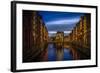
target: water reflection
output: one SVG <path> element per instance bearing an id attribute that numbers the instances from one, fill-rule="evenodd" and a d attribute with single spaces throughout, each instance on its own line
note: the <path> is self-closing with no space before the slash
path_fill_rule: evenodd
<path id="1" fill-rule="evenodd" d="M 48 60 L 51 61 L 55 61 L 56 59 L 56 47 L 55 49 L 54 44 L 48 44 L 48 49 L 47 47 L 48 51 Z"/>
<path id="2" fill-rule="evenodd" d="M 57 61 L 68 60 L 72 60 L 73 59 L 72 56 L 71 52 L 69 48 L 65 48 L 62 46 L 57 46 L 57 44 L 53 43 L 49 43 L 48 46 L 47 50 L 48 48 L 48 61 Z"/>

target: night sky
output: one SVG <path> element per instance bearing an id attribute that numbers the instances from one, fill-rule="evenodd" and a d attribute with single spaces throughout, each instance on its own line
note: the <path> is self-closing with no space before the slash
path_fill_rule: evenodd
<path id="1" fill-rule="evenodd" d="M 68 35 L 76 24 L 78 21 L 79 23 L 80 17 L 81 16 L 85 15 L 82 13 L 78 13 L 64 12 L 58 12 L 44 11 L 39 11 L 40 16 L 41 15 L 44 22 L 48 30 L 49 36 L 55 36 L 56 32 L 59 31 L 64 31 L 64 35 Z"/>

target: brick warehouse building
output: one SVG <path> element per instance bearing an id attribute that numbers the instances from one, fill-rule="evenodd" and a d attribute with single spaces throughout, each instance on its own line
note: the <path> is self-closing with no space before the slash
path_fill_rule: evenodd
<path id="1" fill-rule="evenodd" d="M 48 32 L 46 27 L 43 21 L 42 22 L 42 17 L 38 14 L 39 13 L 35 11 L 31 11 L 23 10 L 23 62 L 26 62 L 37 61 L 41 58 L 36 58 L 40 56 L 37 56 L 41 54 L 41 53 L 45 48 L 45 43 L 48 42 Z"/>

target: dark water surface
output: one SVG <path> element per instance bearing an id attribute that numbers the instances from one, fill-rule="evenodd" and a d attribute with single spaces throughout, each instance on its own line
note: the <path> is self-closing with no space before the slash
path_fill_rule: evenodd
<path id="1" fill-rule="evenodd" d="M 59 60 L 57 61 L 62 60 L 72 60 L 73 58 L 72 59 L 72 54 L 70 53 L 70 49 L 68 48 L 57 48 L 56 49 L 55 44 L 48 44 L 48 49 L 47 47 L 48 51 L 48 61 L 54 61 Z"/>

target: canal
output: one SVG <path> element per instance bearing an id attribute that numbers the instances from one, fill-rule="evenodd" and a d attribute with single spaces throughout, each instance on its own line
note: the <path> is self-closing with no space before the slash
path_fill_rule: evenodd
<path id="1" fill-rule="evenodd" d="M 53 43 L 49 43 L 47 47 L 47 49 L 46 47 L 48 54 L 47 52 L 48 57 L 47 55 L 47 61 L 59 61 L 68 60 L 72 60 L 73 58 L 71 52 L 72 51 L 68 48 L 64 48 L 59 46 L 56 47 L 55 45 L 57 45 Z"/>

